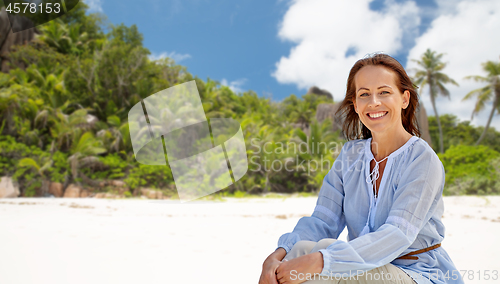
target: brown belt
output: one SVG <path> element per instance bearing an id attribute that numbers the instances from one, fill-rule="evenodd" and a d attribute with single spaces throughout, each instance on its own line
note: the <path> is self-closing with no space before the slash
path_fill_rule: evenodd
<path id="1" fill-rule="evenodd" d="M 416 256 L 412 256 L 414 255 L 426 252 L 437 248 L 441 246 L 440 242 L 439 244 L 434 245 L 426 248 L 411 252 L 407 254 L 397 258 L 395 259 L 409 259 L 418 260 L 418 257 Z"/>

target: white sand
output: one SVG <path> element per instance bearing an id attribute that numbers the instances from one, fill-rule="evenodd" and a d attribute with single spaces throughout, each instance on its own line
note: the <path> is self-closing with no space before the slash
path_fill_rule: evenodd
<path id="1" fill-rule="evenodd" d="M 94 283 L 147 283 L 258 283 L 262 261 L 275 249 L 279 235 L 291 231 L 301 216 L 310 215 L 315 206 L 316 198 L 256 199 L 231 199 L 226 202 L 193 202 L 182 204 L 176 201 L 78 199 L 0 199 L 0 284 L 19 283 Z M 497 270 L 500 274 L 500 245 L 496 244 L 500 234 L 500 196 L 483 197 L 446 197 L 444 220 L 447 230 L 443 246 L 452 258 L 459 270 L 474 270 L 474 281 L 466 279 L 466 283 L 499 283 L 500 279 L 496 281 L 477 280 L 479 276 L 483 277 L 486 270 Z M 345 230 L 339 239 L 346 239 Z"/>

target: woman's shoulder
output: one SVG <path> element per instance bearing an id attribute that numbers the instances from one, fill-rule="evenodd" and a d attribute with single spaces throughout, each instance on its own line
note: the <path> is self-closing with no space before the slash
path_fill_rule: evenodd
<path id="1" fill-rule="evenodd" d="M 396 160 L 399 156 L 401 158 L 405 157 L 410 159 L 410 161 L 418 158 L 423 159 L 431 159 L 435 161 L 440 161 L 438 156 L 429 144 L 424 140 L 418 136 L 414 136 L 412 143 L 403 147 L 399 150 L 393 156 Z M 344 143 L 341 150 L 342 155 L 343 159 L 348 159 L 352 161 L 362 157 L 365 155 L 367 144 L 366 144 L 368 139 L 357 139 L 355 140 L 350 140 Z"/>
<path id="2" fill-rule="evenodd" d="M 431 171 L 440 172 L 444 172 L 444 168 L 442 163 L 438 156 L 431 146 L 424 140 L 419 137 L 408 148 L 403 160 L 401 160 L 402 170 L 414 171 L 419 168 L 424 168 Z"/>
<path id="3" fill-rule="evenodd" d="M 356 140 L 350 140 L 344 143 L 341 150 L 340 155 L 335 159 L 335 163 L 333 167 L 337 170 L 342 169 L 343 174 L 349 171 L 358 163 L 363 162 L 365 153 L 365 145 L 366 139 L 358 139 Z"/>
<path id="4" fill-rule="evenodd" d="M 411 153 L 411 157 L 416 158 L 418 157 L 427 159 L 431 159 L 435 160 L 440 161 L 439 158 L 436 153 L 428 143 L 423 139 L 419 137 L 417 137 L 416 141 L 412 144 L 409 150 Z"/>
<path id="5" fill-rule="evenodd" d="M 364 154 L 364 150 L 365 148 L 367 139 L 357 139 L 355 140 L 350 140 L 344 143 L 341 150 L 342 154 L 344 158 L 356 156 L 360 156 L 360 155 Z"/>

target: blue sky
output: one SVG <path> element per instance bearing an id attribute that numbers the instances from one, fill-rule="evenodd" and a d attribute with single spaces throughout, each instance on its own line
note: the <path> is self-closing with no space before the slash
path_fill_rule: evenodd
<path id="1" fill-rule="evenodd" d="M 291 84 L 280 84 L 271 75 L 280 56 L 287 54 L 291 47 L 291 43 L 281 41 L 277 36 L 280 19 L 287 10 L 286 2 L 256 0 L 232 1 L 228 0 L 218 1 L 189 0 L 181 1 L 149 0 L 140 1 L 104 0 L 100 2 L 102 9 L 112 23 L 136 24 L 144 36 L 144 44 L 156 56 L 175 53 L 177 58 L 181 55 L 190 55 L 177 63 L 187 66 L 189 72 L 203 79 L 209 78 L 219 81 L 225 80 L 243 90 L 252 89 L 262 96 L 270 96 L 279 100 L 293 93 L 299 94 L 304 93 Z"/>
<path id="2" fill-rule="evenodd" d="M 220 81 L 224 80 L 243 90 L 252 89 L 262 96 L 271 96 L 275 100 L 280 100 L 293 93 L 299 95 L 305 94 L 306 90 L 290 83 L 286 84 L 279 83 L 271 74 L 276 69 L 275 65 L 281 56 L 286 56 L 294 44 L 278 38 L 278 30 L 283 17 L 290 5 L 288 1 L 242 0 L 223 0 L 215 1 L 193 0 L 178 1 L 166 0 L 121 1 L 115 0 L 101 0 L 93 5 L 99 3 L 103 13 L 107 15 L 110 22 L 114 24 L 124 23 L 128 25 L 136 24 L 144 37 L 144 44 L 155 55 L 168 54 L 179 59 L 179 64 L 185 65 L 191 73 L 204 79 L 209 78 Z M 404 65 L 412 41 L 408 39 L 408 48 L 396 54 Z M 384 8 L 384 1 L 377 0 L 370 3 L 370 8 L 376 11 Z M 419 1 L 420 6 L 435 6 L 434 0 Z M 422 26 L 428 25 L 429 19 Z M 315 19 L 303 19 L 307 21 Z"/>
<path id="3" fill-rule="evenodd" d="M 356 60 L 371 52 L 383 51 L 397 58 L 410 73 L 415 66 L 409 59 L 418 58 L 428 47 L 445 54 L 444 60 L 450 63 L 445 72 L 460 83 L 460 88 L 449 86 L 454 99 L 438 99 L 438 113 L 454 113 L 462 120 L 470 118 L 474 101 L 462 102 L 461 98 L 469 91 L 480 85 L 462 80 L 467 75 L 482 75 L 480 63 L 489 60 L 498 60 L 500 41 L 491 37 L 500 27 L 500 6 L 496 0 L 426 0 L 422 1 L 396 0 L 356 0 L 344 1 L 322 0 L 231 0 L 145 0 L 139 1 L 119 0 L 86 0 L 92 9 L 104 13 L 112 24 L 137 25 L 144 38 L 144 44 L 156 57 L 168 55 L 187 68 L 189 72 L 203 79 L 210 78 L 231 86 L 235 91 L 252 89 L 260 96 L 270 97 L 279 101 L 291 94 L 302 95 L 313 85 L 329 90 L 337 102 L 343 98 L 348 71 Z M 484 124 L 488 114 L 487 109 L 473 120 L 473 124 Z M 428 113 L 433 111 L 424 89 L 421 96 Z M 497 115 L 492 123 L 499 129 L 500 123 Z"/>

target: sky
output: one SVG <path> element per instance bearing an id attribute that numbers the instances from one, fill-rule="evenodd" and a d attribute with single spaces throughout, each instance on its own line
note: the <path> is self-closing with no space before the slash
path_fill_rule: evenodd
<path id="1" fill-rule="evenodd" d="M 230 87 L 237 92 L 253 90 L 260 96 L 279 101 L 292 94 L 302 96 L 313 85 L 332 92 L 335 101 L 341 101 L 345 94 L 345 85 L 349 71 L 355 61 L 373 52 L 384 52 L 396 58 L 411 76 L 417 66 L 412 59 L 418 59 L 428 48 L 444 54 L 443 61 L 447 62 L 447 66 L 443 71 L 456 81 L 460 86 L 447 85 L 451 98 L 438 98 L 437 109 L 440 115 L 447 113 L 456 115 L 460 120 L 470 120 L 475 100 L 461 101 L 467 93 L 483 85 L 463 78 L 469 75 L 485 75 L 480 64 L 492 59 L 498 62 L 500 54 L 500 37 L 496 36 L 500 27 L 500 0 L 428 0 L 418 1 L 396 0 L 266 0 L 147 0 L 138 1 L 120 0 L 84 0 L 94 12 L 103 12 L 112 24 L 137 25 L 139 30 L 144 36 L 144 44 L 152 53 L 151 58 L 171 57 L 179 64 L 186 66 L 189 72 L 205 80 L 210 78 Z M 491 103 L 479 115 L 473 116 L 472 125 L 485 125 L 491 108 Z M 419 96 L 429 115 L 434 115 L 427 90 L 423 88 Z M 500 114 L 493 117 L 492 125 L 500 130 Z"/>

